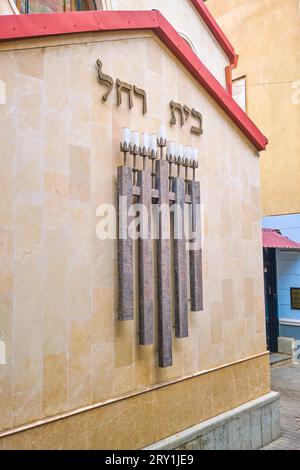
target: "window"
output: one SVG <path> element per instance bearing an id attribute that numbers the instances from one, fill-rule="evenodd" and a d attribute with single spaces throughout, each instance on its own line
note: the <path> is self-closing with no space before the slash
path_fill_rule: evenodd
<path id="1" fill-rule="evenodd" d="M 291 297 L 291 309 L 298 310 L 300 310 L 300 288 L 292 288 L 290 289 Z"/>
<path id="2" fill-rule="evenodd" d="M 232 84 L 233 96 L 234 99 L 241 108 L 245 111 L 246 111 L 246 77 L 244 76 L 233 80 Z"/>

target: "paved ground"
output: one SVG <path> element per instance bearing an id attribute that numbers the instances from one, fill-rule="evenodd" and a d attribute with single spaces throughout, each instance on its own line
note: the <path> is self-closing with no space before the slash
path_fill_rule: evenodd
<path id="1" fill-rule="evenodd" d="M 271 373 L 272 381 L 272 390 L 280 392 L 281 396 L 281 415 L 282 437 L 262 449 L 265 450 L 300 450 L 300 365 L 291 364 L 286 366 L 279 367 L 272 369 Z"/>

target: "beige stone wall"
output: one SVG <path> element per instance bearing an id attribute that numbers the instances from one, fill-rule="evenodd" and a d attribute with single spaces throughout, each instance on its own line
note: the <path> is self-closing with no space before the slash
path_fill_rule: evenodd
<path id="1" fill-rule="evenodd" d="M 147 33 L 126 35 L 85 34 L 74 36 L 1 43 L 0 48 L 0 79 L 6 83 L 7 95 L 6 105 L 0 105 L 0 241 L 0 336 L 7 346 L 7 366 L 0 365 L 0 429 L 4 430 L 57 414 L 140 390 L 150 386 L 237 361 L 265 351 L 260 215 L 259 166 L 254 150 L 231 122 L 155 38 Z M 138 347 L 137 321 L 120 323 L 116 319 L 116 241 L 99 241 L 96 236 L 96 209 L 100 203 L 115 203 L 116 166 L 123 162 L 119 152 L 120 128 L 125 126 L 154 133 L 160 121 L 168 124 L 170 118 L 169 103 L 172 99 L 200 110 L 204 119 L 204 134 L 200 137 L 191 135 L 188 127 L 168 127 L 168 137 L 184 144 L 199 147 L 200 166 L 197 176 L 201 180 L 204 209 L 204 312 L 190 314 L 190 338 L 174 341 L 174 366 L 164 370 L 157 368 L 156 346 Z M 105 89 L 98 83 L 95 63 L 98 56 L 104 63 L 104 72 L 145 89 L 148 95 L 148 114 L 143 117 L 138 99 L 130 112 L 124 98 L 123 106 L 117 109 L 115 90 L 104 104 L 101 99 Z M 251 383 L 239 401 L 248 401 L 253 394 Z M 219 389 L 223 393 L 231 384 L 225 379 Z M 261 386 L 268 391 L 269 383 L 264 373 Z M 209 414 L 216 414 L 215 404 Z"/>
<path id="2" fill-rule="evenodd" d="M 191 42 L 195 51 L 205 65 L 224 87 L 226 87 L 225 67 L 229 65 L 229 60 L 207 27 L 194 7 L 190 0 L 162 0 L 111 0 L 109 4 L 104 8 L 116 10 L 150 10 L 155 9 L 159 10 L 172 25 L 174 28 Z"/>
<path id="3" fill-rule="evenodd" d="M 247 76 L 247 111 L 269 139 L 268 151 L 261 156 L 262 209 L 263 215 L 300 213 L 299 175 L 300 169 L 300 67 L 300 30 L 299 26 L 300 12 L 298 0 L 222 0 L 208 0 L 207 5 L 216 18 L 224 31 L 236 47 L 236 51 L 240 56 L 238 68 L 234 72 L 234 77 Z"/>

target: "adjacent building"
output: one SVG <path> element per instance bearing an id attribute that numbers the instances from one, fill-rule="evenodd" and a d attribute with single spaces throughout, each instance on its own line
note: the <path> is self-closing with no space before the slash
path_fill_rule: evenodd
<path id="1" fill-rule="evenodd" d="M 251 118 L 255 120 L 269 137 L 268 151 L 261 155 L 260 164 L 262 199 L 262 226 L 267 229 L 272 229 L 296 242 L 300 242 L 300 197 L 299 192 L 300 158 L 300 47 L 300 29 L 299 25 L 300 13 L 298 0 L 279 1 L 255 0 L 248 1 L 240 0 L 208 0 L 206 4 L 230 39 L 237 45 L 237 52 L 240 56 L 237 67 L 233 71 L 233 92 L 238 102 Z M 300 253 L 295 242 L 293 249 L 284 249 L 278 244 L 275 260 L 277 265 L 274 280 L 266 286 L 267 291 L 271 291 L 274 298 L 266 297 L 266 309 L 272 313 L 275 330 L 268 332 L 273 338 L 270 347 L 272 351 L 277 351 L 277 335 L 300 340 L 300 310 L 293 300 L 293 295 L 300 295 Z M 265 264 L 265 272 L 269 268 Z"/>

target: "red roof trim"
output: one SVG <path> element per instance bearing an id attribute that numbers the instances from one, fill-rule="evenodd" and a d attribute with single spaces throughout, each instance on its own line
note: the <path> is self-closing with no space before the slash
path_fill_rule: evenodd
<path id="1" fill-rule="evenodd" d="M 273 229 L 265 229 L 265 227 L 262 231 L 263 237 L 263 247 L 266 248 L 290 249 L 295 249 L 300 250 L 300 243 L 291 240 L 287 237 L 283 236 L 280 231 L 281 230 Z"/>
<path id="2" fill-rule="evenodd" d="M 234 48 L 218 24 L 215 19 L 206 6 L 202 0 L 191 0 L 191 1 L 203 20 L 206 24 L 212 33 L 215 38 L 222 48 L 230 60 L 231 65 L 237 64 L 238 56 L 235 52 Z"/>
<path id="3" fill-rule="evenodd" d="M 21 39 L 54 35 L 96 31 L 137 30 L 152 30 L 168 47 L 194 77 L 213 98 L 254 145 L 258 151 L 265 150 L 268 141 L 251 120 L 237 104 L 230 95 L 209 71 L 184 40 L 158 11 L 90 11 L 86 12 L 80 12 L 49 14 L 18 15 L 0 16 L 0 40 Z"/>

